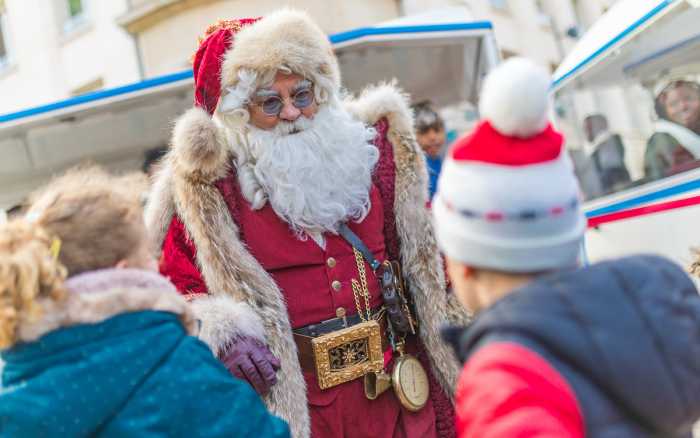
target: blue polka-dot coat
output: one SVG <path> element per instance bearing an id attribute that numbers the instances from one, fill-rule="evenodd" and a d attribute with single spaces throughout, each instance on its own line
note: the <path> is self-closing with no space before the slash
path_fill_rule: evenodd
<path id="1" fill-rule="evenodd" d="M 195 323 L 185 318 L 187 304 L 178 302 L 177 293 L 171 290 L 173 296 L 144 288 L 125 288 L 121 286 L 100 292 L 70 294 L 66 312 L 73 323 L 50 330 L 31 342 L 21 342 L 0 354 L 3 363 L 0 393 L 0 437 L 7 437 L 162 437 L 289 437 L 287 424 L 268 413 L 262 402 L 248 384 L 232 377 L 203 342 L 187 334 L 185 325 Z M 95 323 L 74 323 L 81 318 L 100 320 Z M 132 283 L 122 277 L 117 283 Z"/>

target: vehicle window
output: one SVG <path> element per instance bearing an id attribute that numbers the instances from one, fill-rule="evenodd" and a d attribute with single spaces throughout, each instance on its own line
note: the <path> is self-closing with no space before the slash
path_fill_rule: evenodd
<path id="1" fill-rule="evenodd" d="M 560 90 L 555 97 L 555 108 L 558 118 L 558 126 L 567 137 L 567 147 L 570 153 L 586 199 L 593 199 L 691 170 L 700 167 L 700 66 L 689 63 L 671 71 L 658 70 L 641 78 L 629 78 L 623 82 L 593 89 Z"/>

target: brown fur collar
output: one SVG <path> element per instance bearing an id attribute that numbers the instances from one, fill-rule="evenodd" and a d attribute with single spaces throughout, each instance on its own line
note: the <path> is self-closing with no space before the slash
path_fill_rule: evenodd
<path id="1" fill-rule="evenodd" d="M 197 262 L 211 295 L 226 295 L 238 302 L 246 302 L 258 316 L 266 332 L 266 339 L 272 351 L 282 361 L 277 383 L 265 400 L 272 411 L 289 422 L 294 437 L 309 437 L 309 421 L 304 380 L 298 362 L 283 295 L 272 279 L 239 239 L 237 226 L 231 218 L 226 204 L 214 183 L 226 173 L 232 160 L 231 151 L 214 121 L 202 109 L 192 108 L 179 120 L 174 131 L 171 151 L 165 167 L 158 176 L 147 210 L 147 222 L 157 247 L 161 246 L 173 210 L 178 214 L 197 249 Z M 448 315 L 453 317 L 452 323 L 463 323 L 467 316 L 447 298 L 443 270 L 432 229 L 429 213 L 425 206 L 427 199 L 427 173 L 423 154 L 416 143 L 412 128 L 412 116 L 404 94 L 389 83 L 367 89 L 359 98 L 346 101 L 347 109 L 369 125 L 386 116 L 389 123 L 388 138 L 393 146 L 396 169 L 394 214 L 400 243 L 400 256 L 408 289 L 415 301 L 420 325 L 420 337 L 427 350 L 435 374 L 447 393 L 452 394 L 460 366 L 452 352 L 441 340 L 439 330 L 446 323 Z M 211 321 L 213 331 L 229 329 L 214 327 L 219 323 Z"/>
<path id="2" fill-rule="evenodd" d="M 23 318 L 18 329 L 19 341 L 31 342 L 56 329 L 82 324 L 95 324 L 106 320 L 119 314 L 147 310 L 165 311 L 178 315 L 183 325 L 191 336 L 196 334 L 196 322 L 192 312 L 184 299 L 179 296 L 174 287 L 167 279 L 155 273 L 130 269 L 111 269 L 91 272 L 72 277 L 66 281 L 67 295 L 62 301 L 44 299 L 39 302 L 41 313 L 38 319 Z"/>

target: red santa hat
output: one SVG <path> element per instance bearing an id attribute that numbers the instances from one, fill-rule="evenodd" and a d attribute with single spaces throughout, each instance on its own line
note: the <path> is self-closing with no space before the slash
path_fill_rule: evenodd
<path id="1" fill-rule="evenodd" d="M 204 36 L 200 40 L 200 44 L 193 60 L 193 70 L 195 91 L 194 95 L 195 105 L 204 109 L 210 114 L 214 113 L 221 94 L 221 68 L 224 55 L 232 48 L 235 35 L 245 26 L 255 23 L 260 18 L 250 18 L 248 19 L 222 20 L 207 29 Z"/>
<path id="2" fill-rule="evenodd" d="M 471 266 L 507 272 L 538 272 L 576 266 L 586 222 L 580 207 L 580 192 L 571 161 L 564 149 L 564 139 L 548 122 L 548 107 L 551 79 L 546 70 L 525 59 L 515 58 L 503 63 L 488 76 L 483 87 L 479 108 L 483 119 L 471 134 L 458 140 L 451 149 L 438 183 L 438 190 L 433 205 L 438 243 L 448 256 Z"/>
<path id="3" fill-rule="evenodd" d="M 340 89 L 340 76 L 338 64 L 328 37 L 310 18 L 306 13 L 289 9 L 282 9 L 262 18 L 231 20 L 221 21 L 208 30 L 194 58 L 195 104 L 213 114 L 217 109 L 221 112 L 231 112 L 245 105 L 254 89 L 256 80 L 269 73 L 284 70 L 299 74 L 314 82 L 318 98 L 322 101 Z"/>

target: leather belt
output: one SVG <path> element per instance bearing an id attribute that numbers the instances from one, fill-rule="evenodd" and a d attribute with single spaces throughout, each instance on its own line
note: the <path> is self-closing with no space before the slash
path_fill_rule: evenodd
<path id="1" fill-rule="evenodd" d="M 341 329 L 346 328 L 343 318 L 334 318 L 332 319 L 293 330 L 293 337 L 297 346 L 298 356 L 302 370 L 308 372 L 316 372 L 316 364 L 312 344 L 312 339 Z M 386 313 L 381 310 L 371 313 L 374 318 L 380 311 L 381 314 L 377 320 L 379 324 L 381 332 L 382 351 L 386 351 L 390 346 L 389 340 L 387 336 L 387 324 Z M 358 314 L 344 318 L 347 320 L 347 328 L 362 322 Z"/>
<path id="2" fill-rule="evenodd" d="M 334 318 L 309 325 L 293 330 L 294 333 L 313 338 L 320 336 L 355 325 L 363 321 L 358 313 L 344 318 Z M 382 307 L 371 312 L 372 319 L 376 319 L 377 314 L 383 310 Z"/>

